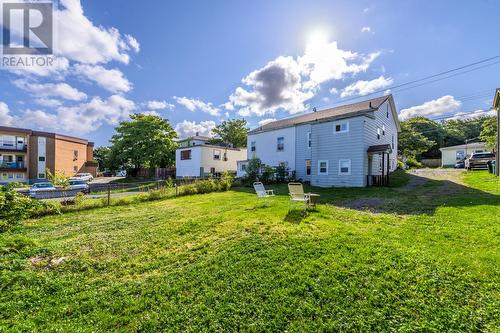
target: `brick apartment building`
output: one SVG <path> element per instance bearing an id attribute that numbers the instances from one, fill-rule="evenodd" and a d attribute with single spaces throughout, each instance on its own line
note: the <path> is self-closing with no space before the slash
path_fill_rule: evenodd
<path id="1" fill-rule="evenodd" d="M 53 133 L 42 132 L 25 129 L 0 126 L 0 183 L 21 182 L 33 183 L 39 181 L 43 181 L 47 179 L 47 170 L 61 172 L 68 176 L 71 176 L 79 172 L 89 172 L 95 176 L 97 168 L 97 163 L 93 161 L 93 148 L 94 144 L 84 139 Z"/>

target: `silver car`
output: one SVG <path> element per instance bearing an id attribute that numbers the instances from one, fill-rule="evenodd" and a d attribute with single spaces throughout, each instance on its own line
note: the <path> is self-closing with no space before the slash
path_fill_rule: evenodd
<path id="1" fill-rule="evenodd" d="M 87 182 L 83 180 L 79 179 L 70 179 L 69 182 L 69 190 L 75 190 L 86 194 L 89 193 L 89 186 Z"/>

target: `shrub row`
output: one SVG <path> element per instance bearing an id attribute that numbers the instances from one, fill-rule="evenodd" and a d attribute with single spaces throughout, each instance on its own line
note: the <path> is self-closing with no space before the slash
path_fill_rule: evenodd
<path id="1" fill-rule="evenodd" d="M 131 196 L 112 198 L 108 201 L 108 197 L 97 199 L 88 199 L 82 194 L 78 194 L 73 200 L 64 202 L 50 201 L 41 201 L 29 198 L 17 192 L 10 186 L 2 187 L 0 194 L 0 232 L 4 231 L 18 224 L 23 220 L 29 218 L 33 218 L 61 213 L 98 208 L 109 206 L 119 206 L 180 196 L 230 190 L 235 180 L 230 174 L 226 173 L 219 179 L 202 180 L 191 184 L 179 186 L 176 190 L 174 187 L 167 187 Z"/>

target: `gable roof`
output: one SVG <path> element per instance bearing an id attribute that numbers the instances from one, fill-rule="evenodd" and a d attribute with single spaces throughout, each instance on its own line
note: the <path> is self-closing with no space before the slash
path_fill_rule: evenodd
<path id="1" fill-rule="evenodd" d="M 307 123 L 329 121 L 333 120 L 353 117 L 367 114 L 378 110 L 381 105 L 388 100 L 391 104 L 391 108 L 393 111 L 394 119 L 396 120 L 398 131 L 400 127 L 392 95 L 388 95 L 352 104 L 344 105 L 315 112 L 311 112 L 303 115 L 288 118 L 268 123 L 250 131 L 249 134 L 254 134 L 278 129 L 285 128 Z"/>
<path id="2" fill-rule="evenodd" d="M 497 88 L 496 91 L 495 96 L 493 102 L 493 108 L 500 109 L 500 88 Z"/>
<path id="3" fill-rule="evenodd" d="M 204 136 L 196 135 L 194 136 L 189 137 L 182 139 L 178 139 L 177 142 L 181 142 L 191 140 L 209 141 L 211 138 L 207 136 Z"/>

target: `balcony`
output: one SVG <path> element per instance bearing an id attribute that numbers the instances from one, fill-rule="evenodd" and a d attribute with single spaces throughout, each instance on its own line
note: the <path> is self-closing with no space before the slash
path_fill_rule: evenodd
<path id="1" fill-rule="evenodd" d="M 0 151 L 19 152 L 27 152 L 27 145 L 25 144 L 6 143 L 5 143 L 4 141 L 4 143 L 0 143 Z"/>
<path id="2" fill-rule="evenodd" d="M 24 162 L 0 162 L 0 170 L 3 171 L 26 171 L 26 166 Z"/>

